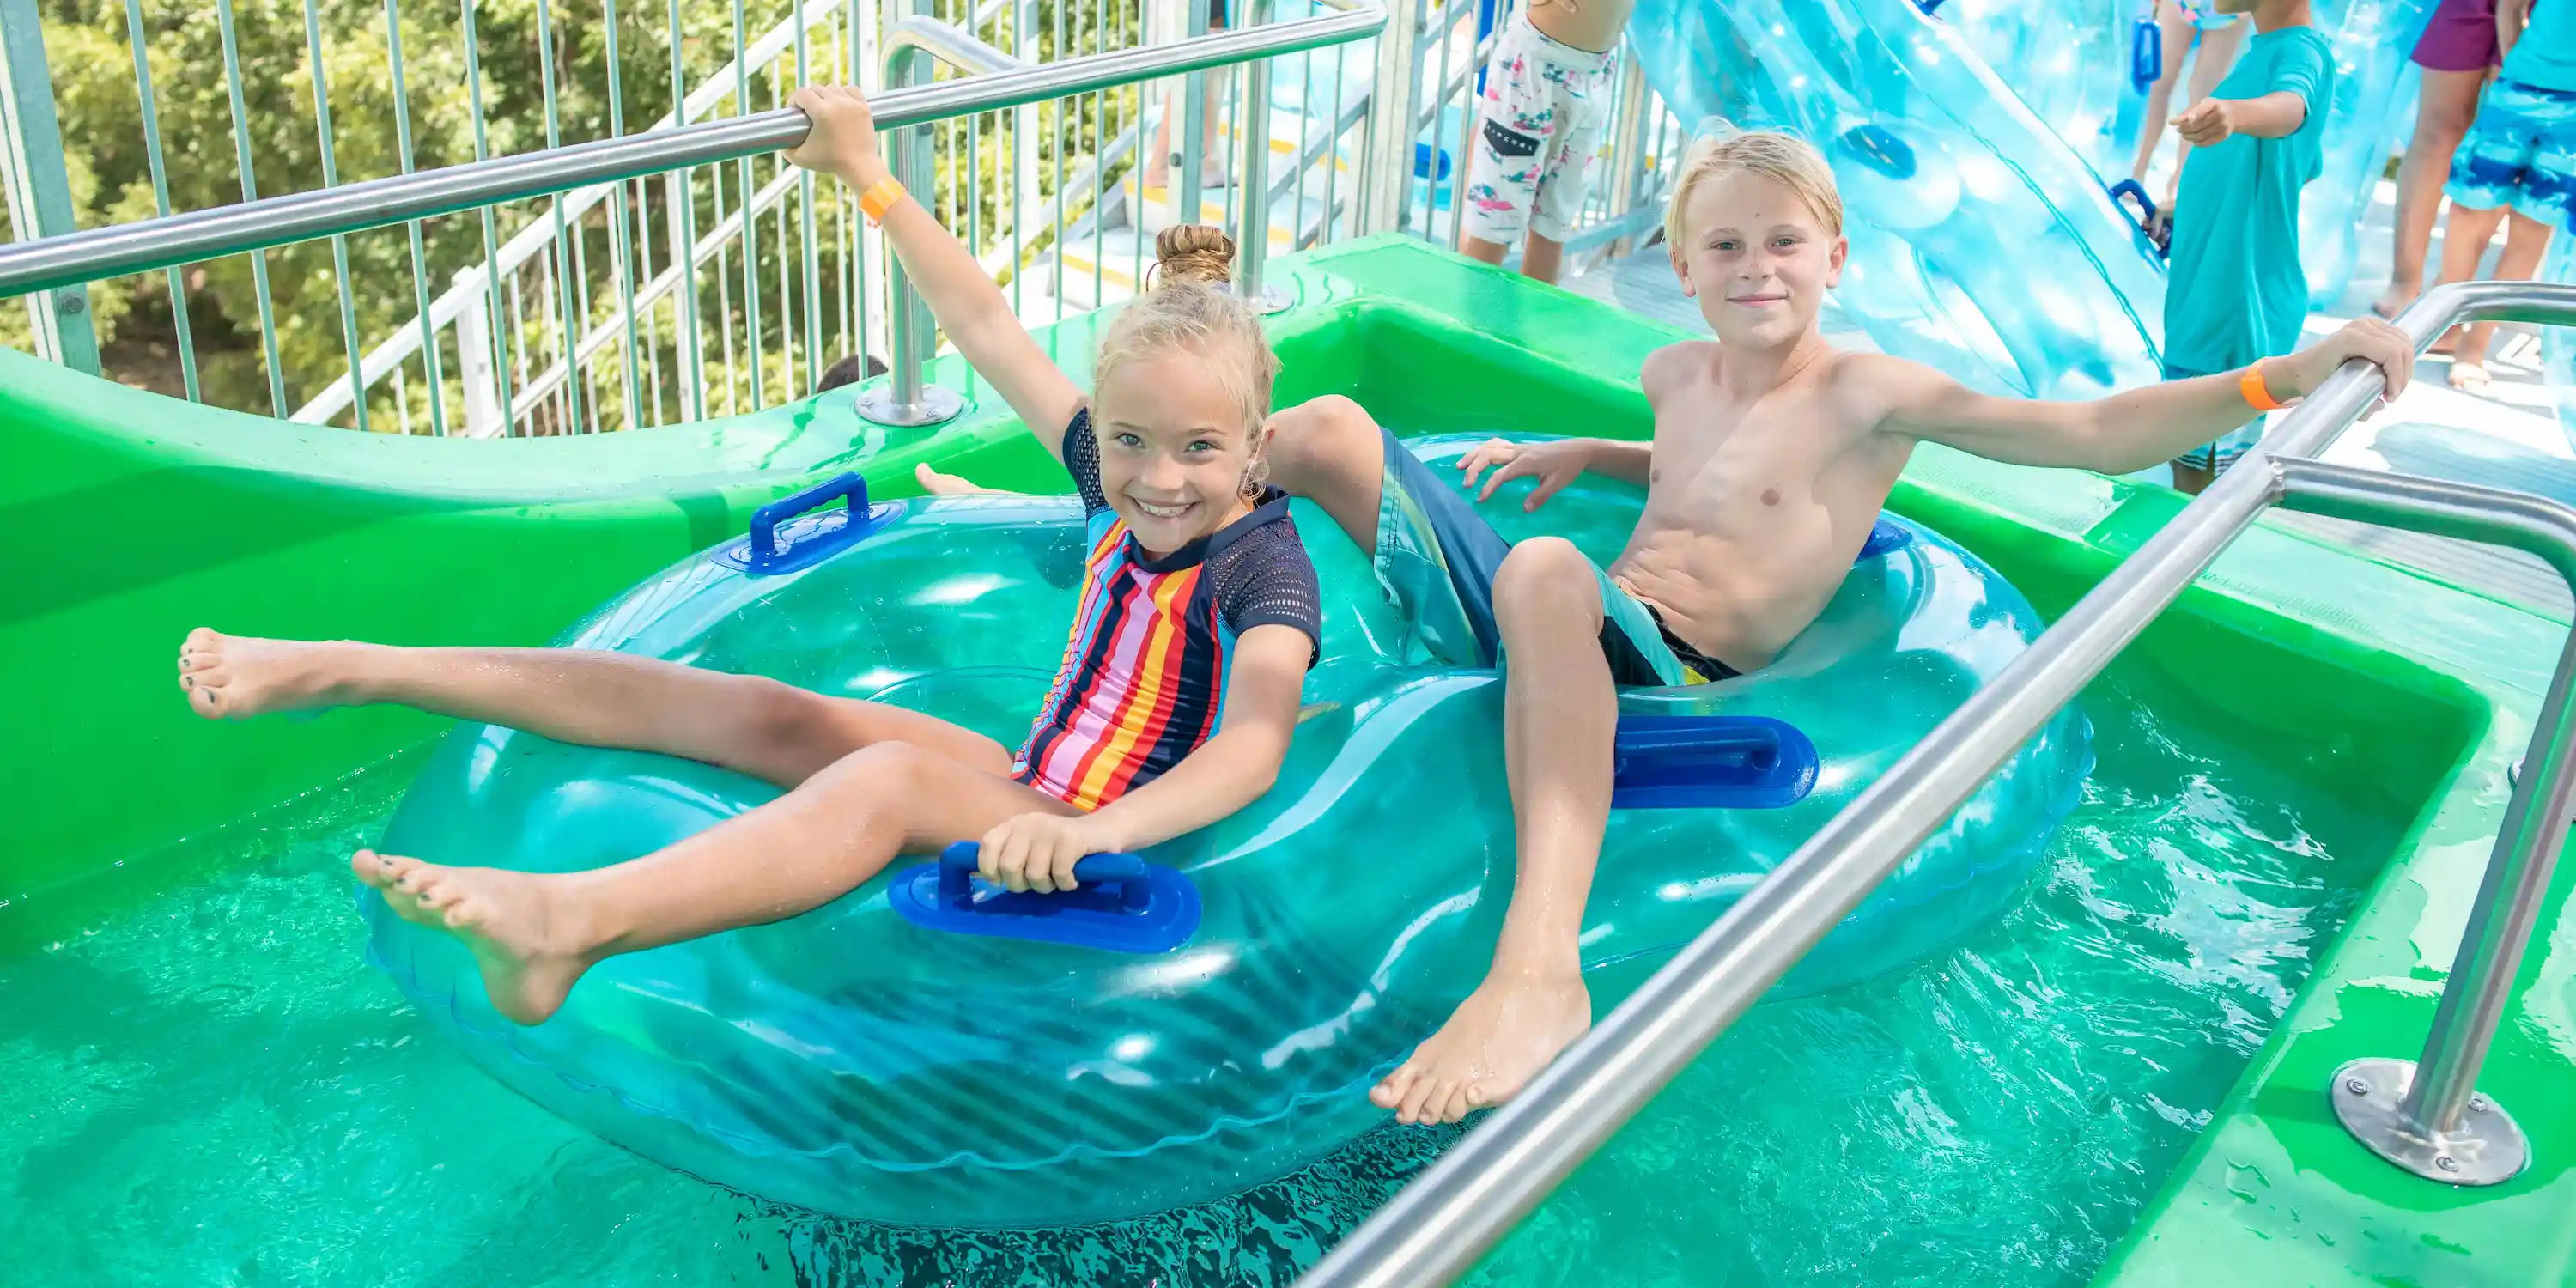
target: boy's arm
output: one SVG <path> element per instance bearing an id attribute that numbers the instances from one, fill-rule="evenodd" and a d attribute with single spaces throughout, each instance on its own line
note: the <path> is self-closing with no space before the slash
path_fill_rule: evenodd
<path id="1" fill-rule="evenodd" d="M 2172 123 L 2182 138 L 2196 147 L 2212 145 L 2236 133 L 2261 138 L 2284 138 L 2299 131 L 2307 119 L 2308 103 L 2303 95 L 2285 89 L 2249 99 L 2238 100 L 2205 98 L 2175 117 Z"/>
<path id="2" fill-rule="evenodd" d="M 2240 371 L 2144 386 L 2090 402 L 2045 402 L 1983 395 L 1919 364 L 1877 355 L 1848 358 L 1841 379 L 1863 382 L 1858 392 L 1880 409 L 1879 430 L 1937 442 L 1989 458 L 2019 464 L 2084 468 L 2106 473 L 2124 473 L 2160 463 L 2216 439 L 2253 418 L 2254 411 L 2240 390 Z M 2381 367 L 2387 381 L 2383 402 L 2401 394 L 2411 377 L 2414 349 L 2402 330 L 2374 318 L 2363 318 L 2303 351 L 2257 364 L 2269 395 L 2284 403 L 2305 397 L 2349 360 L 2360 359 Z"/>
<path id="3" fill-rule="evenodd" d="M 2500 57 L 2509 54 L 2524 32 L 2528 24 L 2531 0 L 2499 0 L 2496 11 L 2496 18 Z"/>
<path id="4" fill-rule="evenodd" d="M 1036 343 L 982 267 L 921 204 L 908 195 L 894 200 L 880 222 L 911 282 L 960 353 L 996 389 L 1050 454 L 1062 458 L 1062 433 L 1084 401 L 1081 391 Z M 814 123 L 805 141 L 785 154 L 789 162 L 836 176 L 860 195 L 893 177 L 882 157 L 869 108 L 856 87 L 807 85 L 790 98 L 790 105 L 805 111 Z"/>

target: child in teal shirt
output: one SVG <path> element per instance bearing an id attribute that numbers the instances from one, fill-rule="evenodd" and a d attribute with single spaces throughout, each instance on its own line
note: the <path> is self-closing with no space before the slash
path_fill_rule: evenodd
<path id="1" fill-rule="evenodd" d="M 2230 73 L 2213 93 L 2173 120 L 2175 129 L 2194 146 L 2182 171 L 2176 200 L 2165 321 L 2165 377 L 2179 379 L 2226 371 L 2294 351 L 2306 313 L 2308 290 L 2300 262 L 2298 219 L 2300 189 L 2321 172 L 2325 117 L 2335 75 L 2328 41 L 2310 25 L 2310 0 L 2213 0 L 2219 12 L 2253 14 L 2255 30 Z M 2176 486 L 2194 494 L 2260 439 L 2260 418 L 2172 463 Z"/>

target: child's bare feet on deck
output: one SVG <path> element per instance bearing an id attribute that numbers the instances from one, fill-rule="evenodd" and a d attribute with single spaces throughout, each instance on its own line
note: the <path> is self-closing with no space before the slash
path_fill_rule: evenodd
<path id="1" fill-rule="evenodd" d="M 268 713 L 318 708 L 341 704 L 343 669 L 335 664 L 347 646 L 337 643 L 227 636 L 203 627 L 189 633 L 178 657 L 179 682 L 193 711 L 209 719 L 244 718 Z"/>
<path id="2" fill-rule="evenodd" d="M 1578 972 L 1559 976 L 1489 976 L 1440 1029 L 1370 1093 L 1373 1103 L 1392 1110 L 1403 1123 L 1449 1123 L 1513 1097 L 1562 1050 L 1587 1032 L 1591 1018 L 1589 997 Z"/>
<path id="3" fill-rule="evenodd" d="M 486 990 L 497 1012 L 521 1024 L 541 1024 L 560 1007 L 572 986 L 592 962 L 543 875 L 484 868 L 448 867 L 361 849 L 353 855 L 352 868 L 359 880 L 382 893 L 391 909 L 406 920 L 446 931 L 465 943 L 479 963 Z"/>

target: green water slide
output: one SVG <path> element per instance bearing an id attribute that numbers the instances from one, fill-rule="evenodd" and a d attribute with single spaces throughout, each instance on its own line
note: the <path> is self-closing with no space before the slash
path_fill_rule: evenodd
<path id="1" fill-rule="evenodd" d="M 539 643 L 647 573 L 742 530 L 751 509 L 826 474 L 857 468 L 880 495 L 905 495 L 920 461 L 1004 487 L 1061 488 L 1063 475 L 958 363 L 938 363 L 933 379 L 969 395 L 969 413 L 935 430 L 889 431 L 858 419 L 845 392 L 720 421 L 577 439 L 433 441 L 300 426 L 190 406 L 0 352 L 0 567 L 6 567 L 0 751 L 0 1071 L 21 1067 L 12 1032 L 53 1033 L 103 975 L 42 973 L 147 911 L 214 901 L 257 832 L 431 739 L 441 723 L 393 710 L 217 726 L 188 714 L 173 680 L 176 645 L 189 628 L 416 643 Z M 2576 1266 L 2576 933 L 2563 872 L 2550 891 L 2478 1086 L 2512 1111 L 2530 1140 L 2532 1165 L 2503 1185 L 2456 1189 L 2398 1171 L 2347 1136 L 2329 1107 L 2330 1074 L 2358 1056 L 2412 1056 L 2423 1043 L 2565 627 L 2266 525 L 2236 543 L 2083 699 L 2112 741 L 2091 810 L 2102 852 L 2034 881 L 2033 906 L 2107 897 L 2059 888 L 2153 862 L 2157 819 L 2129 816 L 2121 733 L 2221 749 L 2204 772 L 2247 784 L 2203 821 L 2260 840 L 2267 792 L 2304 801 L 2337 902 L 2298 949 L 2304 970 L 2268 1011 L 2220 1016 L 2207 1105 L 2180 1105 L 2147 1149 L 2102 1153 L 2080 1102 L 2037 1147 L 2119 1178 L 2101 1204 L 2041 1192 L 2017 1233 L 1887 1207 L 1881 1240 L 1943 1250 L 1947 1259 L 1879 1250 L 1778 1282 L 1996 1281 L 2109 1285 L 2566 1285 Z M 1641 436 L 1649 426 L 1635 371 L 1670 331 L 1395 237 L 1346 244 L 1274 266 L 1298 305 L 1274 321 L 1285 401 L 1346 392 L 1409 434 L 1505 428 Z M 1726 1152 L 1735 1124 L 1842 1091 L 1829 1081 L 1780 1085 L 1721 1113 L 1702 1077 L 1659 1100 L 1470 1273 L 1490 1284 L 1712 1282 L 1722 1273 L 1695 1259 L 1718 1197 L 1800 1175 L 1779 1212 L 1853 1188 L 1904 1190 L 1911 1171 L 1844 1176 L 1835 1162 Z M 2063 612 L 2178 512 L 2180 497 L 2082 474 L 2006 467 L 1924 448 L 1891 503 L 1977 552 L 2052 616 Z M 79 1153 L 116 1157 L 122 1128 L 82 1118 L 97 1088 L 30 1101 L 0 1147 L 0 1238 L 39 1266 L 116 1222 L 80 1206 L 89 1190 L 8 1156 L 73 1165 L 42 1148 L 47 1115 L 85 1123 Z M 183 1060 L 187 1033 L 117 1025 L 90 1019 L 77 1046 L 146 1082 Z M 206 1282 L 189 1244 L 124 1248 L 126 1281 Z M 149 1224 L 180 1229 L 194 1219 L 179 1186 L 133 1182 Z M 1840 1011 L 1829 1001 L 1766 1023 L 1813 1046 Z M 1922 1140 L 1972 1176 L 1981 1138 L 1955 1124 Z M 2181 979 L 2242 970 L 2243 960 L 2175 951 L 2158 969 Z M 1093 338 L 1080 318 L 1040 335 L 1079 374 Z M 1885 995 L 1888 1016 L 1952 995 L 1927 975 Z M 2156 1049 L 2169 1035 L 2096 1023 L 2088 1041 Z M 358 1242 L 381 1243 L 403 1229 L 385 1209 L 357 1209 Z M 513 1226 L 553 1209 L 514 1190 L 493 1196 Z M 2204 943 L 2179 900 L 2156 923 L 2177 943 Z M 2054 1225 L 2090 1230 L 2055 1255 L 2023 1238 Z M 697 1186 L 621 1157 L 630 1184 Z M 1284 1282 L 1313 1259 L 1310 1251 L 1236 1282 Z M 1721 1072 L 1747 1064 L 1730 1036 L 1697 1066 Z M 1998 1017 L 2038 1004 L 2027 989 L 1987 997 Z M 641 1281 L 685 1264 L 670 1260 L 605 1278 Z M 77 981 L 40 999 L 26 980 Z M 512 1283 L 495 1260 L 472 1281 Z M 361 1137 L 350 1152 L 401 1147 Z"/>

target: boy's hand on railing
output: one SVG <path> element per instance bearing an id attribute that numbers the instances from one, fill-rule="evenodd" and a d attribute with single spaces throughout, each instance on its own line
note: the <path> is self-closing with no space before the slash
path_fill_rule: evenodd
<path id="1" fill-rule="evenodd" d="M 806 139 L 783 154 L 789 162 L 810 170 L 835 175 L 861 193 L 892 176 L 883 158 L 869 105 L 856 86 L 810 85 L 797 89 L 787 104 L 805 113 L 813 123 Z"/>
<path id="2" fill-rule="evenodd" d="M 2404 331 L 2378 318 L 2364 317 L 2350 322 L 2323 340 L 2289 356 L 2265 362 L 2263 369 L 2266 387 L 2275 398 L 2285 401 L 2307 397 L 2347 361 L 2358 357 L 2382 368 L 2387 383 L 2379 406 L 2400 396 L 2411 379 L 2415 355 L 2414 346 Z"/>
<path id="3" fill-rule="evenodd" d="M 2210 146 L 2227 138 L 2237 131 L 2231 100 L 2205 98 L 2173 117 L 2172 124 L 2182 139 L 2194 146 Z"/>

